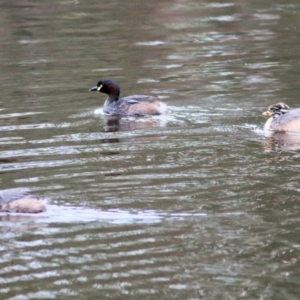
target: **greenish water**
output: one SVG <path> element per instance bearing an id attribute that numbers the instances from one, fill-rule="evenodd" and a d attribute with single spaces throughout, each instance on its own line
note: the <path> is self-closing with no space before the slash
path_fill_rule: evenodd
<path id="1" fill-rule="evenodd" d="M 299 192 L 300 136 L 281 134 L 266 136 L 262 129 L 265 120 L 260 114 L 271 104 L 283 100 L 292 107 L 299 107 L 299 50 L 300 4 L 296 1 L 220 1 L 116 1 L 18 1 L 1 3 L 0 58 L 1 73 L 0 126 L 0 188 L 26 187 L 48 200 L 48 211 L 38 215 L 1 215 L 0 299 L 11 299 L 199 299 L 299 299 Z M 122 95 L 139 94 L 159 95 L 170 107 L 169 116 L 141 119 L 127 118 L 111 123 L 99 111 L 106 96 L 87 92 L 101 78 L 112 78 L 120 84 Z"/>

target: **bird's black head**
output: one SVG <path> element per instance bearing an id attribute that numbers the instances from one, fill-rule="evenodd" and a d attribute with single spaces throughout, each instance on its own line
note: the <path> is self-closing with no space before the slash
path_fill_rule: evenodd
<path id="1" fill-rule="evenodd" d="M 91 88 L 90 91 L 96 91 L 107 94 L 107 95 L 116 97 L 117 99 L 117 101 L 120 93 L 120 89 L 117 83 L 112 80 L 108 79 L 101 79 L 97 84 L 97 86 Z"/>

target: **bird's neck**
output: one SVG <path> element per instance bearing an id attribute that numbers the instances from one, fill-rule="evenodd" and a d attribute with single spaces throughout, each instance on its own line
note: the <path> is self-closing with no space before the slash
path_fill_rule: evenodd
<path id="1" fill-rule="evenodd" d="M 114 102 L 119 100 L 119 93 L 115 93 L 113 94 L 109 94 L 107 100 L 105 101 Z"/>

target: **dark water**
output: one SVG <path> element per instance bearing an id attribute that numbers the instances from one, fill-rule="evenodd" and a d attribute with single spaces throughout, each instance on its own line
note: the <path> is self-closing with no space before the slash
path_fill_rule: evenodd
<path id="1" fill-rule="evenodd" d="M 0 188 L 27 187 L 48 200 L 48 211 L 38 215 L 1 215 L 0 299 L 187 299 L 298 299 L 300 291 L 299 192 L 300 136 L 281 134 L 267 136 L 262 129 L 265 119 L 260 115 L 269 105 L 282 100 L 294 107 L 299 106 L 300 1 L 147 1 L 117 1 L 5 1 L 1 3 L 0 58 L 1 109 L 0 114 Z M 126 118 L 117 123 L 108 122 L 99 110 L 106 96 L 87 92 L 101 78 L 111 78 L 120 83 L 123 96 L 135 93 L 159 95 L 171 107 L 168 117 L 136 119 Z"/>

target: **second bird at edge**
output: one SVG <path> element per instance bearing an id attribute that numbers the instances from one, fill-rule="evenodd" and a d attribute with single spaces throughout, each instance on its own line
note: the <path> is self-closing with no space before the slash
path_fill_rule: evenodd
<path id="1" fill-rule="evenodd" d="M 292 109 L 286 104 L 284 102 L 280 102 L 269 106 L 267 111 L 263 113 L 263 115 L 269 117 L 269 118 L 265 124 L 264 129 L 266 130 L 278 132 L 296 132 L 300 133 L 300 108 Z"/>

